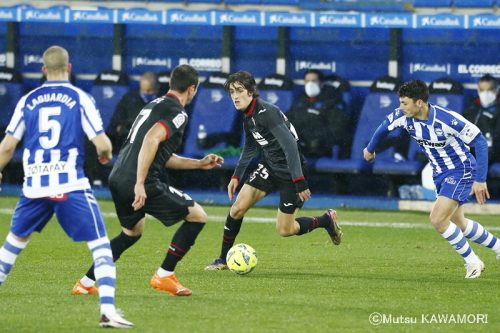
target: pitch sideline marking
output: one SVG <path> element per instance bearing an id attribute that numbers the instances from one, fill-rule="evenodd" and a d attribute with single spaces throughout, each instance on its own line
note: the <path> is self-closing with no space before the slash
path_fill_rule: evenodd
<path id="1" fill-rule="evenodd" d="M 431 228 L 430 224 L 426 223 L 416 223 L 394 222 L 368 222 L 346 221 L 340 221 L 342 226 L 365 227 L 383 228 L 404 229 L 427 229 Z M 245 217 L 245 222 L 258 223 L 275 223 L 276 219 L 275 218 L 261 217 Z M 213 216 L 209 216 L 209 223 L 217 222 L 220 223 L 226 220 L 226 216 L 211 215 Z M 0 208 L 0 214 L 7 215 L 13 215 L 14 209 Z M 104 218 L 117 218 L 116 213 L 112 212 L 101 212 Z M 486 228 L 489 230 L 499 231 L 500 227 L 490 226 Z"/>

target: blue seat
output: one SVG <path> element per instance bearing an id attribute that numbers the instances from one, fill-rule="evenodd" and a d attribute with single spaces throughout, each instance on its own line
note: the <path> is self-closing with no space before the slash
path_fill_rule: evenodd
<path id="1" fill-rule="evenodd" d="M 489 166 L 489 176 L 492 178 L 496 178 L 496 179 L 500 178 L 500 162 L 496 162 L 498 163 L 494 163 Z"/>
<path id="2" fill-rule="evenodd" d="M 260 93 L 260 97 L 266 101 L 279 107 L 281 111 L 285 113 L 289 111 L 292 105 L 294 97 L 293 94 L 293 88 L 294 84 L 292 79 L 284 75 L 278 74 L 272 74 L 268 75 L 261 80 L 258 85 L 258 89 Z"/>
<path id="3" fill-rule="evenodd" d="M 429 101 L 431 104 L 435 104 L 456 112 L 462 114 L 464 110 L 465 106 L 465 98 L 463 95 L 451 94 L 429 94 Z"/>
<path id="4" fill-rule="evenodd" d="M 17 103 L 22 96 L 24 92 L 22 83 L 14 82 L 0 82 L 0 122 L 1 136 L 3 136 L 4 132 L 10 121 Z"/>
<path id="5" fill-rule="evenodd" d="M 208 136 L 212 134 L 226 134 L 231 135 L 234 129 L 236 119 L 238 115 L 230 98 L 226 91 L 221 87 L 216 86 L 212 87 L 200 86 L 198 93 L 193 106 L 189 121 L 184 143 L 185 143 L 183 154 L 187 156 L 199 158 L 205 155 L 207 151 L 198 147 L 198 128 L 203 125 Z M 227 142 L 219 142 L 209 150 L 228 148 Z"/>
<path id="6" fill-rule="evenodd" d="M 115 110 L 116 106 L 125 93 L 129 92 L 128 80 L 127 76 L 122 72 L 110 70 L 111 71 L 105 71 L 99 74 L 92 87 L 90 93 L 94 98 L 98 109 L 100 112 L 104 129 L 107 129 Z"/>
<path id="7" fill-rule="evenodd" d="M 465 106 L 465 98 L 463 94 L 463 85 L 459 82 L 453 79 L 446 77 L 442 77 L 431 82 L 429 86 L 429 102 L 459 113 L 462 114 L 464 110 Z"/>
<path id="8" fill-rule="evenodd" d="M 351 87 L 349 81 L 348 81 L 336 74 L 332 74 L 325 77 L 324 80 L 324 85 L 327 85 L 331 87 L 336 91 L 340 92 L 342 96 L 342 99 L 345 105 L 345 111 L 350 115 L 348 116 L 353 116 L 352 107 L 352 99 L 353 99 L 351 91 Z"/>
<path id="9" fill-rule="evenodd" d="M 24 91 L 23 84 L 16 82 L 0 82 L 0 138 L 3 138 L 5 134 L 5 131 L 11 119 L 17 103 L 23 95 Z M 16 150 L 12 159 L 13 161 L 20 162 L 22 161 L 22 156 L 23 150 L 20 144 Z"/>
<path id="10" fill-rule="evenodd" d="M 367 145 L 372 135 L 385 117 L 389 113 L 399 106 L 399 100 L 398 95 L 394 92 L 372 92 L 367 95 L 364 102 L 354 136 L 350 159 L 340 160 L 333 158 L 319 158 L 316 163 L 315 167 L 316 171 L 321 172 L 348 173 L 357 174 L 363 172 L 367 172 L 371 170 L 372 164 L 366 162 L 363 158 L 363 150 Z M 389 149 L 376 158 L 383 157 L 386 155 L 390 155 L 391 151 Z"/>
<path id="11" fill-rule="evenodd" d="M 0 67 L 0 139 L 4 137 L 6 129 L 11 119 L 18 101 L 19 101 L 24 94 L 24 87 L 21 81 L 21 75 L 17 70 L 5 67 Z M 22 151 L 23 153 L 22 145 L 18 145 L 18 146 L 13 157 L 13 161 L 20 162 L 22 161 Z"/>
<path id="12" fill-rule="evenodd" d="M 285 113 L 289 111 L 292 105 L 294 96 L 292 90 L 262 90 L 258 93 L 260 93 L 260 97 L 266 101 L 279 107 L 281 111 Z"/>
<path id="13" fill-rule="evenodd" d="M 404 160 L 399 160 L 394 157 L 395 152 L 393 147 L 386 150 L 382 156 L 382 154 L 378 154 L 373 166 L 373 174 L 399 176 L 415 176 L 420 174 L 424 166 L 424 162 L 416 158 L 419 151 L 420 153 L 420 146 L 412 139 L 411 139 L 409 148 Z"/>
<path id="14" fill-rule="evenodd" d="M 495 0 L 454 0 L 453 3 L 455 7 L 477 8 L 486 8 L 493 7 L 495 4 Z"/>

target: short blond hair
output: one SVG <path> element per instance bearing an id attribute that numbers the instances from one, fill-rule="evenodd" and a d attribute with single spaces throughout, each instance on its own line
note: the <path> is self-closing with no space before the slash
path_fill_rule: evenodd
<path id="1" fill-rule="evenodd" d="M 55 45 L 48 48 L 43 54 L 43 62 L 44 66 L 48 73 L 61 73 L 65 72 L 69 63 L 69 54 L 65 48 Z"/>

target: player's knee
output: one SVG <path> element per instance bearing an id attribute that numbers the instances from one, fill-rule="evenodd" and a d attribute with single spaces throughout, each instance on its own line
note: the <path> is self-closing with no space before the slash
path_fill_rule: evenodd
<path id="1" fill-rule="evenodd" d="M 248 209 L 249 208 L 245 207 L 238 203 L 236 203 L 232 205 L 230 212 L 231 217 L 235 219 L 239 219 L 243 218 L 245 214 Z"/>
<path id="2" fill-rule="evenodd" d="M 143 218 L 130 229 L 122 227 L 122 230 L 125 235 L 132 237 L 137 237 L 141 235 L 142 235 L 143 232 L 145 227 L 145 219 Z"/>
<path id="3" fill-rule="evenodd" d="M 208 219 L 208 215 L 206 213 L 202 208 L 197 215 L 197 221 L 199 222 L 206 223 Z"/>
<path id="4" fill-rule="evenodd" d="M 185 221 L 206 223 L 208 219 L 208 216 L 204 210 L 200 205 L 196 203 L 194 207 L 190 207 L 188 216 L 187 216 Z"/>
<path id="5" fill-rule="evenodd" d="M 441 233 L 445 231 L 446 229 L 446 225 L 448 221 L 447 219 L 443 219 L 441 216 L 434 214 L 431 213 L 429 218 L 430 220 L 431 225 L 439 232 Z"/>

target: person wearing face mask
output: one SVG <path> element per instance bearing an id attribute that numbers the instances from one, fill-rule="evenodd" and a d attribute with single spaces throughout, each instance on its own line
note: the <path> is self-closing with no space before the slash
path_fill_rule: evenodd
<path id="1" fill-rule="evenodd" d="M 124 95 L 119 102 L 116 107 L 107 132 L 112 142 L 113 146 L 119 149 L 121 148 L 135 119 L 139 112 L 144 106 L 157 97 L 159 87 L 156 74 L 150 71 L 147 71 L 141 75 L 139 82 L 139 89 L 131 90 Z"/>
<path id="2" fill-rule="evenodd" d="M 473 123 L 483 132 L 488 144 L 488 150 L 490 158 L 490 162 L 496 162 L 500 161 L 500 153 L 498 149 L 500 145 L 500 87 L 496 78 L 488 74 L 480 78 L 477 87 L 478 95 L 473 101 L 470 107 L 464 111 L 464 117 Z"/>
<path id="3" fill-rule="evenodd" d="M 144 106 L 157 97 L 158 87 L 159 87 L 156 74 L 148 71 L 142 74 L 139 81 L 139 89 L 133 89 L 124 94 L 116 106 L 109 124 L 105 130 L 116 152 L 119 152 L 137 115 Z M 91 182 L 95 186 L 102 186 L 107 184 L 107 179 L 111 169 L 109 165 L 104 166 L 97 163 L 92 159 L 87 159 L 86 164 L 86 171 Z"/>
<path id="4" fill-rule="evenodd" d="M 301 150 L 306 157 L 312 157 L 331 156 L 333 146 L 338 144 L 340 155 L 347 157 L 349 150 L 346 138 L 348 137 L 346 131 L 349 121 L 348 115 L 344 111 L 345 105 L 339 92 L 331 87 L 323 85 L 323 73 L 314 69 L 308 69 L 304 75 L 304 92 L 298 95 L 295 99 L 291 109 L 287 115 L 292 123 L 296 126 L 300 140 L 299 143 Z"/>

